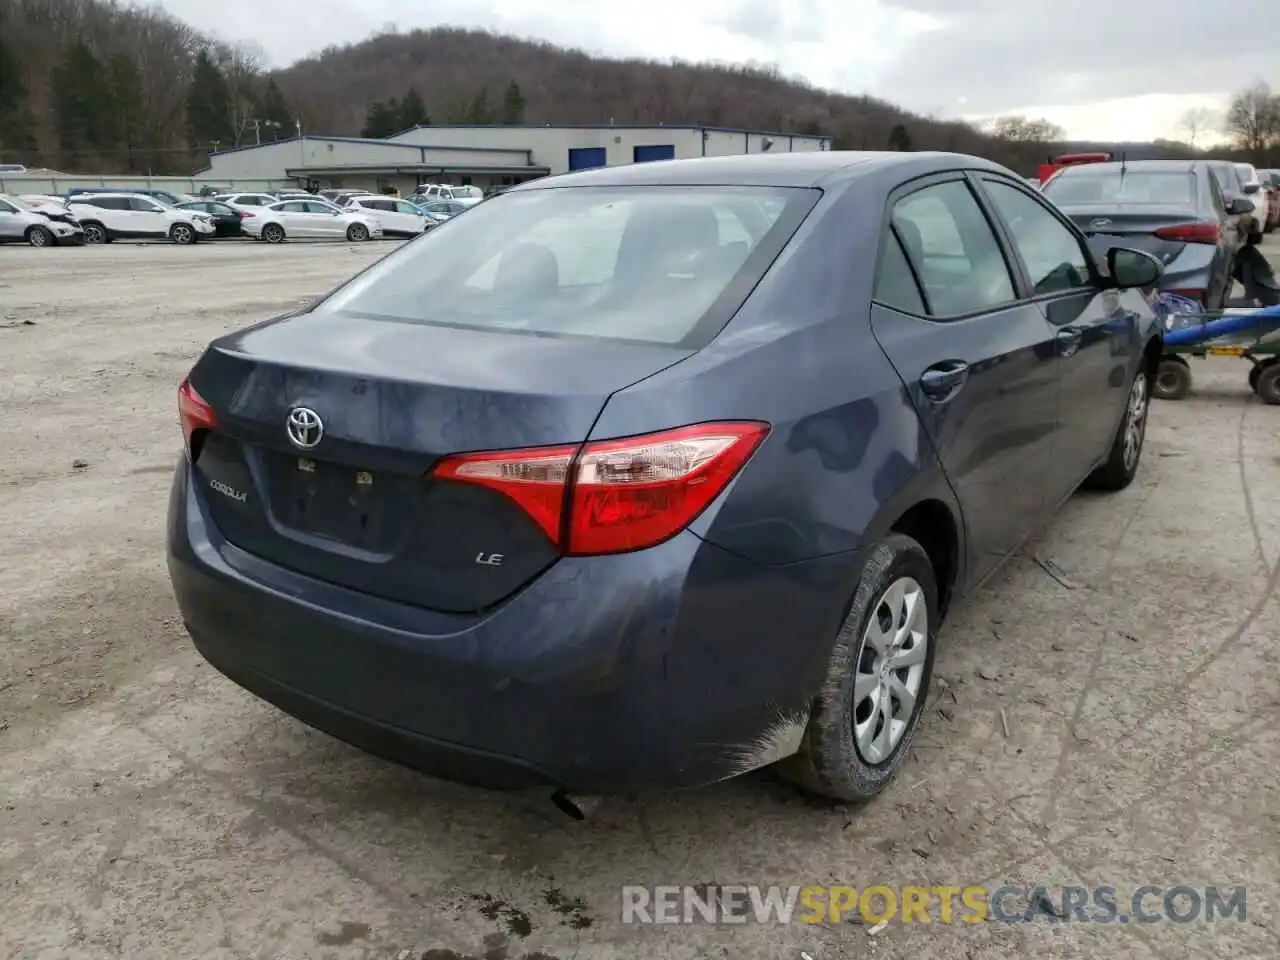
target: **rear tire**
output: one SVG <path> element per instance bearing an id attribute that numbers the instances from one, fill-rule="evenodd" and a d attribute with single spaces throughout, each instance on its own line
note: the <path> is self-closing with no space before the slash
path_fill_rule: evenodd
<path id="1" fill-rule="evenodd" d="M 82 227 L 86 244 L 102 244 L 106 243 L 108 239 L 106 231 L 102 225 L 96 222 L 84 222 Z"/>
<path id="2" fill-rule="evenodd" d="M 1258 373 L 1254 387 L 1255 393 L 1266 403 L 1270 405 L 1280 405 L 1280 362 L 1272 362 L 1264 367 L 1256 368 Z"/>
<path id="3" fill-rule="evenodd" d="M 1154 394 L 1157 398 L 1164 400 L 1181 400 L 1190 393 L 1192 386 L 1192 376 L 1189 366 L 1185 360 L 1175 357 L 1164 357 L 1160 362 L 1157 373 Z"/>
<path id="4" fill-rule="evenodd" d="M 261 237 L 265 242 L 274 244 L 282 242 L 285 238 L 285 232 L 283 228 L 277 224 L 266 224 L 261 231 Z"/>
<path id="5" fill-rule="evenodd" d="M 870 551 L 847 616 L 834 642 L 823 684 L 812 706 L 802 751 L 778 764 L 778 773 L 811 793 L 837 801 L 860 803 L 871 800 L 888 785 L 909 754 L 928 695 L 939 621 L 938 590 L 934 570 L 923 547 L 911 537 L 892 533 Z M 885 670 L 880 650 L 888 650 L 890 658 L 906 658 L 908 666 Z M 873 743 L 886 723 L 890 733 L 877 749 Z M 882 701 L 890 707 L 892 723 L 877 711 Z M 911 695 L 909 712 L 898 691 Z M 902 642 L 883 645 L 886 635 Z"/>
<path id="6" fill-rule="evenodd" d="M 48 229 L 37 225 L 30 228 L 26 234 L 26 240 L 30 246 L 40 248 L 51 246 L 54 242 L 53 236 Z"/>
<path id="7" fill-rule="evenodd" d="M 351 242 L 364 242 L 370 240 L 370 235 L 368 229 L 361 224 L 351 224 L 346 231 L 346 239 Z"/>
<path id="8" fill-rule="evenodd" d="M 1112 492 L 1122 490 L 1129 486 L 1135 476 L 1141 460 L 1149 411 L 1150 386 L 1144 365 L 1140 368 L 1132 381 L 1123 416 L 1106 462 L 1085 479 L 1083 486 L 1092 489 Z"/>

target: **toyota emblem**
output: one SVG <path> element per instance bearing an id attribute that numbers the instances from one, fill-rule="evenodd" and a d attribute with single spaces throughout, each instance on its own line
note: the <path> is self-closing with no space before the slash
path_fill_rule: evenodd
<path id="1" fill-rule="evenodd" d="M 319 416 L 314 410 L 304 407 L 296 407 L 289 411 L 286 422 L 286 430 L 289 438 L 294 445 L 302 449 L 313 449 L 320 441 L 324 432 L 323 422 Z"/>

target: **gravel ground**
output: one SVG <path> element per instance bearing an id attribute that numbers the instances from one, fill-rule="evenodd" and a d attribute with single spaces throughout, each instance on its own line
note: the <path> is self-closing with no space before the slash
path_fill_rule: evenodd
<path id="1" fill-rule="evenodd" d="M 442 960 L 593 960 L 606 957 L 975 960 L 1022 957 L 1273 958 L 1280 953 L 1280 724 L 1280 446 L 1280 413 L 1252 397 L 1241 360 L 1193 361 L 1198 388 L 1189 400 L 1154 406 L 1143 467 L 1133 487 L 1116 497 L 1080 495 L 992 584 L 953 612 L 938 661 L 939 683 L 912 762 L 882 799 L 858 812 L 813 806 L 763 773 L 683 795 L 607 800 L 585 825 L 561 817 L 542 798 L 489 794 L 438 782 L 363 755 L 260 704 L 205 665 L 182 633 L 163 563 L 163 523 L 170 473 L 180 447 L 174 387 L 208 339 L 315 297 L 392 246 L 231 244 L 190 248 L 117 244 L 104 248 L 0 252 L 0 759 L 0 956 L 29 958 L 403 958 Z M 623 884 L 919 884 L 1114 885 L 1122 903 L 1137 884 L 1248 887 L 1247 919 L 1179 924 L 996 923 L 689 926 L 674 931 L 619 922 Z"/>

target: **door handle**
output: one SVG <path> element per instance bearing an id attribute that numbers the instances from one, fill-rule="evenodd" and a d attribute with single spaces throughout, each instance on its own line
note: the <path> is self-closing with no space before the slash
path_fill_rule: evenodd
<path id="1" fill-rule="evenodd" d="M 922 390 L 929 398 L 940 402 L 950 399 L 966 381 L 969 371 L 969 366 L 966 362 L 958 360 L 949 360 L 935 364 L 924 371 L 919 382 Z"/>

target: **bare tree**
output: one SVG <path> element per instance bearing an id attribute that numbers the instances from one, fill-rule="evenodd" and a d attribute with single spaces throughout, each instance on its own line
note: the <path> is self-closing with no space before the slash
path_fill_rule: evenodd
<path id="1" fill-rule="evenodd" d="M 1226 114 L 1224 131 L 1233 137 L 1239 147 L 1259 162 L 1265 152 L 1280 136 L 1280 99 L 1273 94 L 1268 84 L 1260 82 L 1234 96 Z"/>
<path id="2" fill-rule="evenodd" d="M 1061 141 L 1065 134 L 1061 127 L 1043 118 L 1029 118 L 1021 116 L 1005 116 L 991 121 L 990 128 L 994 136 L 1006 141 L 1040 144 Z"/>
<path id="3" fill-rule="evenodd" d="M 1213 111 L 1203 106 L 1188 108 L 1181 116 L 1177 127 L 1186 135 L 1187 141 L 1192 147 L 1198 147 L 1202 137 L 1221 122 Z"/>

